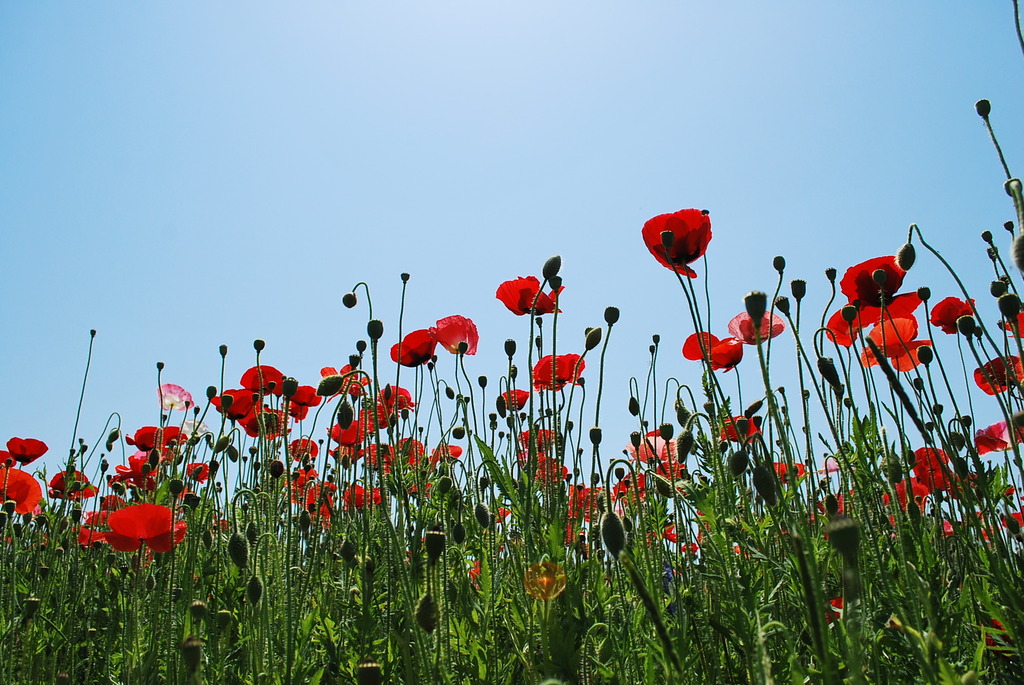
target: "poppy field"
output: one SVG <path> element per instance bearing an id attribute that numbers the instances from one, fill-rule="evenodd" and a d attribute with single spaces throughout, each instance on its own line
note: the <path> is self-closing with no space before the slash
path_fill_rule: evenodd
<path id="1" fill-rule="evenodd" d="M 771 260 L 778 279 L 737 295 L 725 329 L 715 329 L 706 276 L 729 259 L 715 253 L 712 211 L 692 207 L 657 215 L 628 230 L 666 278 L 660 296 L 685 334 L 681 350 L 653 336 L 648 363 L 626 388 L 605 382 L 606 352 L 614 343 L 621 312 L 612 306 L 586 331 L 560 329 L 559 315 L 573 306 L 572 283 L 563 283 L 560 255 L 548 258 L 533 274 L 496 274 L 493 306 L 522 325 L 519 339 L 484 341 L 469 315 L 448 315 L 427 328 L 407 330 L 405 273 L 400 311 L 379 317 L 365 282 L 340 297 L 352 335 L 315 378 L 296 378 L 277 366 L 263 339 L 242 352 L 220 347 L 221 373 L 206 389 L 181 387 L 158 363 L 152 425 L 122 425 L 117 414 L 58 461 L 45 439 L 0 435 L 0 576 L 0 683 L 476 684 L 795 683 L 1010 683 L 1023 681 L 1024 601 L 1024 309 L 1018 288 L 1024 264 L 1024 190 L 1004 162 L 983 99 L 975 105 L 1004 165 L 1007 221 L 953 246 L 935 244 L 916 225 L 884 252 L 828 269 L 813 282 L 790 277 L 783 255 Z M 943 251 L 972 251 L 992 278 L 987 292 L 970 293 Z M 476 375 L 471 359 L 502 350 L 500 374 Z M 940 282 L 920 282 L 913 267 L 927 260 L 944 270 Z M 825 292 L 826 307 L 808 307 L 808 291 Z M 740 383 L 737 368 L 757 370 Z M 611 416 L 630 417 L 624 432 Z"/>

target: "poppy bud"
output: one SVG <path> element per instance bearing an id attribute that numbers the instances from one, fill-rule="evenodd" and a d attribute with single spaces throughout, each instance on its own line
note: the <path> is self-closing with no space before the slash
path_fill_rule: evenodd
<path id="1" fill-rule="evenodd" d="M 433 492 L 442 496 L 448 493 L 451 489 L 453 485 L 453 480 L 447 475 L 441 477 L 433 486 Z"/>
<path id="2" fill-rule="evenodd" d="M 773 266 L 781 275 L 785 269 L 786 261 L 784 257 L 780 255 L 781 256 L 775 256 L 773 260 Z"/>
<path id="3" fill-rule="evenodd" d="M 642 435 L 638 431 L 634 431 L 629 435 L 630 442 L 634 449 L 639 449 L 640 445 L 642 441 Z M 624 476 L 624 471 L 623 474 L 616 473 L 617 477 L 620 479 Z M 617 467 L 620 469 L 622 467 Z"/>
<path id="4" fill-rule="evenodd" d="M 482 529 L 487 530 L 491 523 L 491 511 L 485 503 L 482 502 L 477 504 L 474 510 L 474 515 Z"/>
<path id="5" fill-rule="evenodd" d="M 543 266 L 542 273 L 544 280 L 549 280 L 558 275 L 561 265 L 561 257 L 558 255 L 554 255 L 547 260 Z"/>
<path id="6" fill-rule="evenodd" d="M 456 426 L 452 429 L 452 437 L 457 440 L 463 439 L 466 434 L 466 428 L 460 425 Z"/>
<path id="7" fill-rule="evenodd" d="M 311 517 L 309 511 L 304 508 L 300 513 L 298 519 L 298 526 L 303 532 L 308 531 L 311 525 Z"/>
<path id="8" fill-rule="evenodd" d="M 687 429 L 683 429 L 676 440 L 676 445 L 677 457 L 681 462 L 686 460 L 694 444 L 694 436 L 691 430 Z"/>
<path id="9" fill-rule="evenodd" d="M 594 427 L 590 429 L 589 434 L 590 440 L 593 446 L 597 446 L 600 445 L 602 438 L 602 429 L 598 427 Z"/>
<path id="10" fill-rule="evenodd" d="M 835 495 L 830 494 L 826 497 L 825 504 L 825 509 L 829 516 L 833 518 L 837 514 L 839 509 L 839 505 L 838 500 Z"/>
<path id="11" fill-rule="evenodd" d="M 834 283 L 837 275 L 837 271 L 834 267 L 829 267 L 824 272 L 826 277 L 830 283 Z"/>
<path id="12" fill-rule="evenodd" d="M 342 558 L 347 562 L 351 563 L 355 558 L 357 550 L 351 539 L 346 538 L 342 543 L 339 549 L 339 552 Z"/>
<path id="13" fill-rule="evenodd" d="M 112 450 L 114 445 L 120 436 L 120 431 L 116 428 L 111 430 L 107 437 L 105 447 L 108 452 Z"/>
<path id="14" fill-rule="evenodd" d="M 358 301 L 355 292 L 346 292 L 342 297 L 342 302 L 345 307 L 350 309 L 355 307 Z"/>
<path id="15" fill-rule="evenodd" d="M 860 525 L 855 519 L 845 516 L 834 518 L 826 528 L 830 544 L 850 563 L 856 558 L 860 542 Z M 908 498 L 908 504 L 913 498 Z"/>
<path id="16" fill-rule="evenodd" d="M 752 319 L 755 326 L 755 330 L 758 331 L 765 314 L 767 306 L 767 296 L 764 292 L 756 291 L 751 291 L 744 298 L 744 304 L 748 315 Z"/>
<path id="17" fill-rule="evenodd" d="M 180 648 L 183 660 L 188 671 L 193 674 L 197 672 L 202 660 L 202 642 L 197 636 L 190 636 L 181 643 Z"/>
<path id="18" fill-rule="evenodd" d="M 743 413 L 744 416 L 749 419 L 751 418 L 762 408 L 764 400 L 763 399 L 759 399 L 748 406 Z"/>
<path id="19" fill-rule="evenodd" d="M 443 531 L 427 531 L 425 538 L 425 545 L 430 566 L 434 566 L 444 552 L 446 545 L 446 536 Z"/>
<path id="20" fill-rule="evenodd" d="M 282 396 L 289 399 L 295 396 L 298 389 L 298 382 L 294 377 L 283 378 L 282 385 Z"/>
<path id="21" fill-rule="evenodd" d="M 653 474 L 655 487 L 660 496 L 666 498 L 670 498 L 672 495 L 672 487 L 670 482 L 662 476 L 657 474 Z"/>
<path id="22" fill-rule="evenodd" d="M 729 458 L 728 463 L 729 469 L 733 476 L 737 477 L 746 471 L 749 464 L 749 456 L 745 449 L 739 449 L 732 453 Z"/>
<path id="23" fill-rule="evenodd" d="M 976 102 L 975 106 L 977 114 L 984 119 L 987 119 L 989 117 L 991 110 L 991 104 L 989 100 L 985 99 L 982 99 Z"/>
<path id="24" fill-rule="evenodd" d="M 752 474 L 752 480 L 755 490 L 768 506 L 774 507 L 778 502 L 778 492 L 774 475 L 764 466 L 759 464 L 754 467 Z"/>
<path id="25" fill-rule="evenodd" d="M 172 496 L 178 496 L 183 492 L 185 487 L 183 481 L 180 479 L 174 478 L 176 479 L 171 479 L 168 483 L 168 490 Z"/>
<path id="26" fill-rule="evenodd" d="M 585 348 L 587 351 L 592 350 L 600 344 L 602 337 L 602 329 L 599 327 L 594 327 L 586 329 L 585 344 Z"/>
<path id="27" fill-rule="evenodd" d="M 668 250 L 673 246 L 675 237 L 673 232 L 670 229 L 665 231 L 661 232 L 660 236 L 663 247 Z"/>
<path id="28" fill-rule="evenodd" d="M 228 556 L 237 568 L 244 568 L 248 565 L 249 549 L 249 545 L 246 539 L 236 529 L 229 539 L 227 546 Z"/>
<path id="29" fill-rule="evenodd" d="M 1005 294 L 1007 291 L 1007 282 L 1000 280 L 993 280 L 990 285 L 990 293 L 993 297 L 998 298 Z"/>
<path id="30" fill-rule="evenodd" d="M 256 339 L 253 343 L 254 350 L 257 352 L 262 352 L 265 348 L 266 344 L 264 340 L 260 339 Z"/>
<path id="31" fill-rule="evenodd" d="M 1021 526 L 1017 519 L 1011 515 L 1011 516 L 1004 516 L 1004 522 L 1009 532 L 1013 535 L 1019 534 L 1021 530 Z"/>
<path id="32" fill-rule="evenodd" d="M 913 245 L 908 242 L 903 245 L 897 253 L 896 260 L 899 267 L 905 271 L 909 271 L 915 263 L 916 257 L 916 251 Z"/>
<path id="33" fill-rule="evenodd" d="M 436 628 L 438 620 L 438 611 L 436 603 L 431 593 L 428 592 L 421 597 L 416 606 L 415 611 L 415 619 L 418 626 L 428 633 L 432 633 Z"/>
<path id="34" fill-rule="evenodd" d="M 618 308 L 614 307 L 607 307 L 604 312 L 604 318 L 607 324 L 610 326 L 614 325 L 619 319 L 620 313 Z"/>
<path id="35" fill-rule="evenodd" d="M 780 311 L 787 316 L 790 314 L 790 307 L 789 298 L 785 296 L 779 296 L 775 298 L 774 307 Z"/>
<path id="36" fill-rule="evenodd" d="M 260 602 L 263 592 L 263 583 L 255 574 L 249 581 L 246 588 L 246 595 L 250 604 L 254 606 Z"/>
<path id="37" fill-rule="evenodd" d="M 965 315 L 958 318 L 956 322 L 957 328 L 960 333 L 965 336 L 970 336 L 976 331 L 976 322 L 973 316 Z"/>
<path id="38" fill-rule="evenodd" d="M 376 319 L 371 319 L 367 325 L 367 333 L 370 340 L 375 342 L 383 336 L 384 330 L 383 322 Z"/>
<path id="39" fill-rule="evenodd" d="M 343 431 L 348 429 L 351 426 L 354 419 L 354 409 L 352 404 L 346 399 L 339 403 L 337 410 L 337 419 L 339 428 Z"/>
<path id="40" fill-rule="evenodd" d="M 464 525 L 461 521 L 455 523 L 452 529 L 452 536 L 455 543 L 460 545 L 466 540 L 466 529 Z"/>
<path id="41" fill-rule="evenodd" d="M 1013 261 L 1019 270 L 1024 271 L 1024 234 L 1021 234 L 1014 239 L 1011 248 L 1011 253 Z"/>
<path id="42" fill-rule="evenodd" d="M 613 511 L 609 511 L 602 516 L 601 523 L 601 534 L 605 547 L 612 556 L 617 559 L 625 547 L 626 537 L 626 533 L 621 518 Z"/>
<path id="43" fill-rule="evenodd" d="M 359 663 L 356 669 L 356 673 L 357 685 L 379 685 L 383 682 L 381 665 L 375 660 L 371 658 L 364 658 Z"/>

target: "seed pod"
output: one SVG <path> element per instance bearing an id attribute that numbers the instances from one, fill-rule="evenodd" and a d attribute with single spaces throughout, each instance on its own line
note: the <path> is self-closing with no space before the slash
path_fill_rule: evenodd
<path id="1" fill-rule="evenodd" d="M 357 685 L 380 685 L 383 681 L 381 665 L 375 660 L 371 658 L 364 658 L 359 663 L 356 669 L 356 673 Z"/>
<path id="2" fill-rule="evenodd" d="M 437 605 L 431 593 L 428 592 L 421 597 L 416 606 L 415 611 L 415 619 L 418 626 L 428 633 L 432 633 L 436 629 L 438 620 L 438 610 Z"/>
<path id="3" fill-rule="evenodd" d="M 382 321 L 375 319 L 371 319 L 367 325 L 367 334 L 371 341 L 377 341 L 384 335 L 384 326 Z"/>
<path id="4" fill-rule="evenodd" d="M 189 611 L 194 622 L 201 622 L 206 618 L 208 611 L 206 603 L 200 600 L 195 600 L 190 604 Z"/>
<path id="5" fill-rule="evenodd" d="M 984 119 L 987 119 L 989 117 L 991 110 L 991 104 L 989 100 L 985 99 L 980 99 L 982 100 L 977 101 L 975 106 L 977 114 Z"/>
<path id="6" fill-rule="evenodd" d="M 598 427 L 594 427 L 590 429 L 589 434 L 590 440 L 593 446 L 597 446 L 601 444 L 602 438 L 602 429 Z"/>
<path id="7" fill-rule="evenodd" d="M 1021 303 L 1019 297 L 1013 293 L 1007 293 L 999 297 L 998 301 L 998 305 L 1000 312 L 1007 321 L 1016 323 L 1016 319 L 1021 310 Z"/>
<path id="8" fill-rule="evenodd" d="M 801 279 L 796 279 L 791 282 L 791 293 L 794 299 L 799 303 L 806 294 L 806 281 Z"/>
<path id="9" fill-rule="evenodd" d="M 601 523 L 601 534 L 605 547 L 612 556 L 617 559 L 625 547 L 626 539 L 626 532 L 621 518 L 613 511 L 608 511 L 602 516 Z"/>
<path id="10" fill-rule="evenodd" d="M 919 361 L 926 366 L 930 364 L 934 358 L 934 353 L 930 346 L 922 346 L 916 350 L 917 356 Z"/>
<path id="11" fill-rule="evenodd" d="M 254 606 L 259 603 L 263 593 L 263 584 L 257 575 L 253 575 L 247 584 L 246 593 L 247 598 L 250 604 Z"/>
<path id="12" fill-rule="evenodd" d="M 830 544 L 849 562 L 856 559 L 860 541 L 860 525 L 855 519 L 845 516 L 841 516 L 831 520 L 826 529 Z"/>
<path id="13" fill-rule="evenodd" d="M 190 636 L 181 643 L 180 648 L 183 660 L 189 673 L 195 674 L 199 669 L 202 659 L 202 640 L 195 636 Z"/>
<path id="14" fill-rule="evenodd" d="M 466 540 L 466 529 L 464 525 L 461 521 L 455 523 L 452 529 L 452 538 L 455 543 L 460 545 Z"/>
<path id="15" fill-rule="evenodd" d="M 466 434 L 466 430 L 464 426 L 455 426 L 452 430 L 452 437 L 457 440 L 463 439 Z"/>
<path id="16" fill-rule="evenodd" d="M 965 315 L 958 318 L 956 322 L 957 328 L 960 333 L 965 336 L 969 336 L 973 335 L 976 329 L 976 322 L 973 316 Z"/>
<path id="17" fill-rule="evenodd" d="M 659 434 L 661 438 L 667 442 L 667 441 L 671 440 L 674 433 L 674 429 L 673 425 L 669 423 L 659 425 Z"/>
<path id="18" fill-rule="evenodd" d="M 774 474 L 763 465 L 757 464 L 752 471 L 752 481 L 756 492 L 768 506 L 774 507 L 778 502 L 778 491 Z"/>
<path id="19" fill-rule="evenodd" d="M 614 325 L 619 319 L 620 313 L 618 308 L 614 307 L 606 307 L 604 314 L 604 318 L 607 324 L 610 326 Z"/>
<path id="20" fill-rule="evenodd" d="M 789 298 L 785 296 L 779 296 L 775 298 L 774 307 L 788 317 L 791 311 Z"/>
<path id="21" fill-rule="evenodd" d="M 780 275 L 784 272 L 786 264 L 786 260 L 782 255 L 774 257 L 773 262 L 773 266 L 780 274 Z"/>
<path id="22" fill-rule="evenodd" d="M 767 308 L 767 296 L 764 292 L 758 291 L 750 291 L 744 298 L 744 305 L 747 313 L 753 321 L 755 331 L 759 331 Z"/>
<path id="23" fill-rule="evenodd" d="M 236 530 L 229 539 L 227 546 L 228 556 L 237 568 L 244 568 L 248 565 L 249 551 L 249 544 L 243 535 Z"/>
<path id="24" fill-rule="evenodd" d="M 1011 247 L 1011 254 L 1014 263 L 1019 270 L 1024 271 L 1024 233 L 1023 233 L 1015 238 Z"/>

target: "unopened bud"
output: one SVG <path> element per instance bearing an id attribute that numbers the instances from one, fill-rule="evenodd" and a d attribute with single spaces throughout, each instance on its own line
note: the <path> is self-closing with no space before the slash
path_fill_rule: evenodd
<path id="1" fill-rule="evenodd" d="M 342 302 L 345 307 L 350 309 L 356 307 L 358 300 L 356 294 L 353 292 L 346 292 L 342 297 Z"/>
<path id="2" fill-rule="evenodd" d="M 547 260 L 543 266 L 542 271 L 542 275 L 545 280 L 549 280 L 558 275 L 561 265 L 561 257 L 558 255 L 554 255 Z"/>

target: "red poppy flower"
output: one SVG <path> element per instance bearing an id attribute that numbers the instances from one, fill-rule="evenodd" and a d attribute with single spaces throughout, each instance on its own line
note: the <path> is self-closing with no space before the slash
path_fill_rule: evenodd
<path id="1" fill-rule="evenodd" d="M 137 430 L 133 436 L 126 436 L 126 441 L 129 445 L 136 446 L 139 451 L 149 452 L 158 447 L 162 449 L 173 442 L 177 442 L 181 436 L 180 429 L 174 426 L 169 426 L 161 429 L 155 426 L 146 426 Z"/>
<path id="2" fill-rule="evenodd" d="M 233 389 L 226 390 L 219 396 L 212 398 L 211 402 L 221 414 L 225 414 L 222 404 L 227 404 L 222 401 L 222 397 L 227 396 L 231 398 L 230 405 L 226 411 L 227 419 L 234 421 L 238 421 L 248 417 L 252 414 L 255 404 L 254 394 L 252 390 L 246 389 Z"/>
<path id="3" fill-rule="evenodd" d="M 642 228 L 642 235 L 645 245 L 658 262 L 667 268 L 675 270 L 691 278 L 695 278 L 697 274 L 688 265 L 704 255 L 712 236 L 710 217 L 706 213 L 696 209 L 685 209 L 673 213 L 658 215 L 647 221 Z M 671 245 L 666 249 L 662 236 L 665 231 L 671 232 L 673 236 Z"/>
<path id="4" fill-rule="evenodd" d="M 117 551 L 134 552 L 145 542 L 153 552 L 168 552 L 183 539 L 187 529 L 185 521 L 174 523 L 171 510 L 166 506 L 148 503 L 142 503 L 124 508 L 110 514 L 106 522 L 112 531 L 105 535 L 107 541 Z"/>
<path id="5" fill-rule="evenodd" d="M 974 378 L 977 385 L 988 395 L 993 395 L 1004 392 L 1024 380 L 1024 368 L 1019 357 L 1012 356 L 1008 358 L 1011 367 L 1007 368 L 1006 361 L 1003 357 L 998 357 L 974 371 Z"/>
<path id="6" fill-rule="evenodd" d="M 895 256 L 884 256 L 871 259 L 851 267 L 846 271 L 840 282 L 840 289 L 847 297 L 850 303 L 859 302 L 862 306 L 881 307 L 889 302 L 902 285 L 906 273 L 898 264 Z M 874 274 L 877 270 L 885 273 L 884 281 L 880 286 L 874 279 Z"/>
<path id="7" fill-rule="evenodd" d="M 912 495 L 919 509 L 923 509 L 924 500 L 932 493 L 927 486 L 915 479 L 904 479 L 894 486 L 899 504 L 902 510 L 906 511 L 908 503 L 906 490 L 908 482 L 910 483 Z M 883 504 L 889 505 L 890 499 L 888 494 L 883 494 Z"/>
<path id="8" fill-rule="evenodd" d="M 438 320 L 435 325 L 429 329 L 430 336 L 439 344 L 450 352 L 456 354 L 460 352 L 460 348 L 464 343 L 465 347 L 464 354 L 475 356 L 479 340 L 479 335 L 475 324 L 468 318 L 458 315 L 453 315 Z"/>
<path id="9" fill-rule="evenodd" d="M 568 475 L 568 468 L 560 463 L 556 458 L 540 454 L 537 459 L 537 468 L 535 476 L 538 481 L 544 484 L 555 484 L 564 480 Z"/>
<path id="10" fill-rule="evenodd" d="M 94 486 L 90 484 L 87 477 L 81 471 L 75 471 L 70 475 L 64 470 L 57 472 L 48 483 L 48 493 L 51 498 L 60 499 L 79 500 L 96 496 L 98 491 Z"/>
<path id="11" fill-rule="evenodd" d="M 727 326 L 731 336 L 748 345 L 755 345 L 757 341 L 753 319 L 744 311 L 732 319 Z M 759 333 L 761 342 L 779 336 L 785 329 L 785 321 L 775 313 L 766 314 L 762 320 Z"/>
<path id="12" fill-rule="evenodd" d="M 249 437 L 258 437 L 275 438 L 288 431 L 286 414 L 281 410 L 264 406 L 257 409 L 252 413 L 238 422 Z"/>
<path id="13" fill-rule="evenodd" d="M 559 287 L 557 291 L 552 291 L 549 295 L 540 291 L 541 283 L 535 276 L 529 276 L 503 282 L 497 289 L 496 296 L 511 312 L 517 315 L 526 315 L 533 311 L 537 316 L 555 312 L 555 297 L 563 290 L 564 286 Z"/>
<path id="14" fill-rule="evenodd" d="M 720 435 L 720 440 L 724 441 L 739 442 L 744 442 L 751 437 L 761 433 L 760 426 L 762 422 L 762 417 L 756 416 L 749 418 L 742 416 L 727 418 L 723 423 L 723 428 Z M 741 439 L 740 433 L 745 422 L 746 428 L 745 436 Z"/>
<path id="15" fill-rule="evenodd" d="M 646 477 L 644 473 L 638 473 L 636 477 L 636 493 L 634 491 L 630 475 L 628 475 L 620 481 L 610 491 L 612 501 L 616 502 L 624 500 L 628 503 L 634 502 L 638 491 L 640 499 L 644 498 L 646 491 Z"/>
<path id="16" fill-rule="evenodd" d="M 128 457 L 128 465 L 121 465 L 115 466 L 116 475 L 111 477 L 111 482 L 122 482 L 131 483 L 142 490 L 151 491 L 156 490 L 156 470 L 149 467 L 148 460 L 148 454 L 140 451 Z"/>
<path id="17" fill-rule="evenodd" d="M 289 453 L 295 461 L 301 461 L 307 458 L 314 458 L 318 456 L 319 448 L 317 442 L 308 438 L 303 438 L 292 441 L 289 446 Z"/>
<path id="18" fill-rule="evenodd" d="M 918 326 L 916 320 L 909 318 L 902 318 L 890 319 L 886 318 L 881 324 L 875 326 L 867 337 L 875 342 L 884 356 L 888 359 L 892 367 L 898 371 L 909 371 L 915 368 L 920 362 L 916 351 L 923 346 L 931 346 L 931 341 L 918 341 L 912 339 L 917 336 Z M 878 360 L 867 346 L 861 353 L 861 362 L 863 366 L 870 367 L 879 364 Z"/>
<path id="19" fill-rule="evenodd" d="M 342 498 L 345 510 L 355 509 L 360 510 L 364 508 L 366 501 L 365 490 L 362 485 L 356 484 L 348 487 L 345 491 Z M 379 488 L 374 488 L 372 496 L 374 504 L 380 504 L 382 500 Z"/>
<path id="20" fill-rule="evenodd" d="M 773 466 L 780 480 L 783 484 L 787 484 L 790 473 L 789 466 L 783 462 L 774 462 Z M 806 469 L 805 465 L 800 463 L 794 463 L 795 476 L 798 480 L 805 475 Z"/>
<path id="21" fill-rule="evenodd" d="M 555 451 L 558 440 L 558 436 L 554 431 L 547 429 L 535 429 L 533 432 L 537 453 L 546 454 Z M 522 432 L 519 437 L 519 444 L 522 451 L 524 452 L 520 454 L 520 461 L 524 466 L 528 457 L 527 453 L 530 449 L 531 431 L 527 430 Z"/>
<path id="22" fill-rule="evenodd" d="M 502 394 L 498 400 L 499 406 L 503 402 L 506 409 L 512 412 L 518 411 L 522 409 L 526 406 L 529 399 L 530 393 L 525 390 L 520 390 L 510 390 Z"/>
<path id="23" fill-rule="evenodd" d="M 712 370 L 732 370 L 743 358 L 743 341 L 733 337 L 720 339 L 708 333 L 703 332 L 690 335 L 683 344 L 682 351 L 684 358 L 691 360 L 701 360 L 704 356 L 710 364 Z"/>
<path id="24" fill-rule="evenodd" d="M 586 521 L 590 522 L 592 517 L 597 517 L 599 513 L 599 501 L 603 496 L 603 487 L 590 488 L 580 483 L 569 489 L 568 504 L 568 517 L 575 520 L 581 517 Z"/>
<path id="25" fill-rule="evenodd" d="M 194 481 L 201 484 L 206 482 L 208 480 L 210 469 L 208 464 L 197 462 L 195 463 L 191 463 L 185 466 L 185 474 Z"/>
<path id="26" fill-rule="evenodd" d="M 1020 312 L 1017 316 L 1014 322 L 1004 320 L 1000 324 L 1004 330 L 1009 331 L 1019 338 L 1023 331 L 1024 333 L 1024 312 Z M 1014 326 L 1016 326 L 1016 332 L 1014 332 Z"/>
<path id="27" fill-rule="evenodd" d="M 304 420 L 308 414 L 309 409 L 313 407 L 319 406 L 323 398 L 316 393 L 317 389 L 309 385 L 299 385 L 296 391 L 289 401 L 288 410 L 290 415 L 297 421 Z"/>
<path id="28" fill-rule="evenodd" d="M 980 456 L 995 451 L 1005 451 L 1011 447 L 1009 430 L 1006 421 L 1001 421 L 977 431 L 975 437 L 975 447 Z M 1024 442 L 1024 428 L 1018 427 L 1016 431 L 1016 442 Z"/>
<path id="29" fill-rule="evenodd" d="M 580 355 L 572 354 L 566 354 L 555 357 L 548 355 L 540 359 L 533 368 L 533 385 L 536 390 L 560 390 L 567 384 L 579 384 L 581 374 L 585 367 L 585 362 Z"/>
<path id="30" fill-rule="evenodd" d="M 426 329 L 419 329 L 411 332 L 404 337 L 401 342 L 394 345 L 391 350 L 391 357 L 393 361 L 407 367 L 414 367 L 425 364 L 431 360 L 434 354 L 437 342 L 431 335 L 430 331 Z"/>
<path id="31" fill-rule="evenodd" d="M 273 394 L 281 397 L 284 375 L 274 367 L 266 365 L 259 365 L 249 368 L 241 377 L 240 384 L 243 388 L 262 395 Z"/>
<path id="32" fill-rule="evenodd" d="M 851 322 L 847 322 L 843 316 L 843 311 L 841 308 L 831 316 L 825 325 L 825 327 L 828 331 L 827 337 L 839 345 L 846 347 L 852 346 L 854 340 L 860 333 L 864 326 L 870 324 L 861 320 L 858 313 L 858 317 Z"/>
<path id="33" fill-rule="evenodd" d="M 940 301 L 933 307 L 930 322 L 946 334 L 958 334 L 957 319 L 962 316 L 973 315 L 974 300 L 972 298 L 969 302 L 953 297 L 947 297 Z"/>
<path id="34" fill-rule="evenodd" d="M 42 499 L 42 488 L 39 482 L 27 472 L 17 469 L 6 467 L 0 467 L 0 503 L 11 499 L 16 503 L 15 513 L 24 514 L 33 512 Z"/>
<path id="35" fill-rule="evenodd" d="M 646 468 L 653 468 L 661 476 L 674 480 L 682 477 L 686 470 L 685 464 L 680 462 L 675 439 L 665 441 L 660 435 L 658 430 L 647 432 L 638 448 L 633 446 L 631 442 L 625 447 L 625 452 L 633 459 Z"/>
<path id="36" fill-rule="evenodd" d="M 442 460 L 449 461 L 460 458 L 463 453 L 463 448 L 457 445 L 440 444 L 432 451 L 429 459 L 429 463 L 432 468 L 436 467 Z"/>
<path id="37" fill-rule="evenodd" d="M 23 465 L 31 463 L 47 452 L 48 447 L 43 441 L 31 438 L 25 439 L 15 437 L 7 441 L 6 446 L 11 456 L 18 462 Z"/>
<path id="38" fill-rule="evenodd" d="M 935 448 L 924 447 L 917 449 L 914 453 L 916 460 L 913 470 L 916 479 L 930 491 L 945 491 L 949 489 L 950 481 L 946 474 L 949 470 L 949 458 L 943 450 Z"/>
<path id="39" fill-rule="evenodd" d="M 844 598 L 840 597 L 830 600 L 829 605 L 825 610 L 826 623 L 831 623 L 842 618 L 844 607 Z"/>

